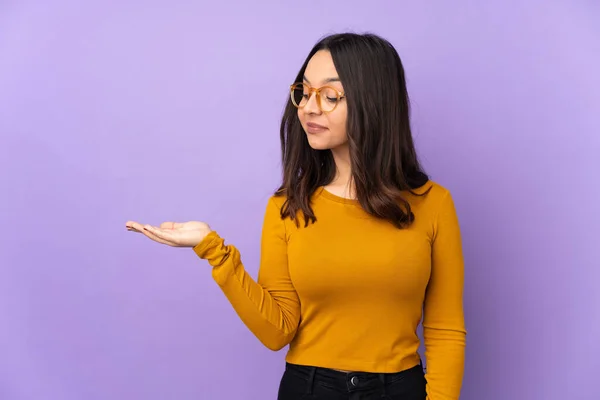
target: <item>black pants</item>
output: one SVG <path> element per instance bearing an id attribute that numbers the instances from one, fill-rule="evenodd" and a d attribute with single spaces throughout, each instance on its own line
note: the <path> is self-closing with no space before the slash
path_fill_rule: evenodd
<path id="1" fill-rule="evenodd" d="M 347 373 L 326 368 L 303 366 L 286 363 L 286 369 L 282 377 L 279 390 L 278 400 L 298 400 L 302 399 L 325 400 L 369 400 L 373 399 L 404 400 L 426 400 L 425 386 L 426 382 L 421 364 L 407 370 L 395 373 L 375 373 L 355 372 Z"/>

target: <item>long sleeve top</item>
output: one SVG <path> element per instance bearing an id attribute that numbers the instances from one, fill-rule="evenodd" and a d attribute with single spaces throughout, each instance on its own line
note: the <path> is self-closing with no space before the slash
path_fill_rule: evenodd
<path id="1" fill-rule="evenodd" d="M 352 371 L 379 372 L 397 372 L 417 365 L 420 361 L 417 327 L 422 321 L 426 363 L 427 396 L 429 400 L 455 400 L 459 398 L 463 376 L 466 333 L 463 309 L 464 267 L 459 223 L 450 191 L 430 180 L 421 190 L 432 188 L 424 197 L 406 193 L 416 219 L 408 228 L 398 229 L 389 222 L 374 218 L 365 212 L 357 201 L 339 197 L 321 187 L 312 195 L 312 206 L 317 218 L 316 223 L 305 226 L 279 216 L 285 198 L 272 196 L 267 203 L 262 232 L 259 272 L 255 281 L 245 269 L 239 251 L 212 230 L 194 249 L 195 253 L 211 265 L 213 277 L 245 325 L 268 349 L 279 350 L 289 345 L 286 362 Z"/>

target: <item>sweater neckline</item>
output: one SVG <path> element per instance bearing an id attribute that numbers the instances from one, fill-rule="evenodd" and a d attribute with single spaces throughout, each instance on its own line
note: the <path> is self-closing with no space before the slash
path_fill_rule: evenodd
<path id="1" fill-rule="evenodd" d="M 324 186 L 320 186 L 318 191 L 320 196 L 324 198 L 338 203 L 345 204 L 355 205 L 359 205 L 359 203 L 358 199 L 344 198 L 346 197 L 339 196 L 327 190 Z"/>
<path id="2" fill-rule="evenodd" d="M 342 204 L 360 206 L 360 202 L 356 199 L 346 198 L 335 194 L 327 190 L 324 186 L 320 186 L 317 190 L 317 195 L 326 199 Z M 418 188 L 414 188 L 413 190 L 418 193 L 427 189 L 427 187 L 432 183 L 429 179 L 425 184 Z"/>

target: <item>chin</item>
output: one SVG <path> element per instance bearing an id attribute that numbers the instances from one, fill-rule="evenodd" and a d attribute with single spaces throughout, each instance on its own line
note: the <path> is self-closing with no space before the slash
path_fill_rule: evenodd
<path id="1" fill-rule="evenodd" d="M 331 146 L 327 142 L 313 138 L 312 141 L 310 137 L 308 139 L 308 143 L 311 148 L 315 150 L 326 150 L 331 149 Z"/>

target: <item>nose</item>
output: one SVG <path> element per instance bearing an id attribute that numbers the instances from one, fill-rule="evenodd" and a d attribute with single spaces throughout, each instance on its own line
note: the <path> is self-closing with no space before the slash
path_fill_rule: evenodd
<path id="1" fill-rule="evenodd" d="M 317 98 L 318 94 L 314 92 L 312 92 L 309 97 L 307 103 L 303 108 L 304 112 L 308 114 L 320 114 L 321 112 L 320 108 L 318 104 L 318 100 Z"/>

